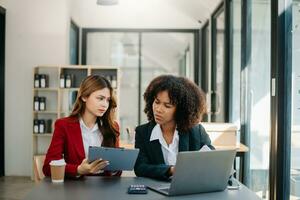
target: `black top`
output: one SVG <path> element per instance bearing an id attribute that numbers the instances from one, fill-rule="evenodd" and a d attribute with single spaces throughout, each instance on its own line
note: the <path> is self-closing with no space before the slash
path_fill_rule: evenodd
<path id="1" fill-rule="evenodd" d="M 159 140 L 150 141 L 150 138 L 152 131 L 156 124 L 152 122 L 148 122 L 148 123 L 141 125 L 136 128 L 135 144 L 135 148 L 141 149 L 135 164 L 134 170 L 136 175 L 139 176 L 154 178 L 164 180 L 168 179 L 169 177 L 167 173 L 171 166 L 165 164 L 161 147 Z M 179 142 L 178 151 L 196 151 L 202 148 L 202 146 L 206 145 L 212 149 L 215 148 L 211 145 L 211 141 L 208 135 L 202 125 L 198 124 L 193 127 L 187 132 L 178 132 L 179 138 Z"/>

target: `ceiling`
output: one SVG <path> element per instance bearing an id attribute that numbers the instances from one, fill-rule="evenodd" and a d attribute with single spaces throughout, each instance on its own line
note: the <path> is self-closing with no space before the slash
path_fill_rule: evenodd
<path id="1" fill-rule="evenodd" d="M 210 16 L 216 8 L 223 0 L 119 0 L 118 5 L 106 6 L 97 5 L 97 0 L 71 0 L 71 12 L 72 18 L 84 27 L 115 27 L 142 28 L 140 27 L 149 28 L 181 28 L 199 28 Z"/>
<path id="2" fill-rule="evenodd" d="M 119 5 L 107 6 L 100 6 L 96 4 L 97 0 L 72 0 L 73 17 L 79 17 L 74 21 L 78 21 L 81 27 L 94 28 L 161 28 L 166 29 L 170 28 L 181 29 L 198 29 L 209 19 L 211 15 L 223 0 L 119 0 Z M 177 68 L 179 59 L 188 47 L 192 48 L 193 38 L 191 34 L 185 33 L 180 34 L 178 33 L 148 33 L 143 35 L 142 46 L 143 44 L 143 58 L 148 61 L 149 66 L 144 67 L 160 66 L 162 69 L 164 66 Z M 125 49 L 129 49 L 132 55 L 137 53 L 134 50 L 136 38 L 135 34 L 125 34 L 121 42 Z"/>
<path id="3" fill-rule="evenodd" d="M 203 24 L 208 19 L 213 12 L 222 1 L 223 0 L 167 0 L 170 5 L 185 13 L 187 15 L 198 21 L 200 20 Z"/>

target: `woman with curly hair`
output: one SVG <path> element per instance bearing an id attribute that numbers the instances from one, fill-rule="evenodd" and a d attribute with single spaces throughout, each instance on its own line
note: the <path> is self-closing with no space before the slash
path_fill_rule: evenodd
<path id="1" fill-rule="evenodd" d="M 134 170 L 137 176 L 141 176 L 165 180 L 169 179 L 174 174 L 176 160 L 178 152 L 183 151 L 195 151 L 200 149 L 205 145 L 212 149 L 215 149 L 211 144 L 210 138 L 203 127 L 199 123 L 203 115 L 206 111 L 206 103 L 205 96 L 201 89 L 194 83 L 186 78 L 169 75 L 162 75 L 152 80 L 144 94 L 145 106 L 144 110 L 148 118 L 149 122 L 136 128 L 135 147 L 140 149 Z"/>
<path id="2" fill-rule="evenodd" d="M 83 80 L 80 86 L 76 101 L 72 112 L 70 116 L 56 120 L 55 127 L 51 143 L 47 152 L 43 168 L 44 176 L 51 176 L 50 166 L 49 163 L 53 160 L 58 160 L 64 158 L 66 162 L 65 175 L 71 177 L 76 177 L 84 175 L 117 176 L 121 176 L 121 171 L 111 172 L 102 170 L 110 163 L 107 161 L 99 159 L 90 163 L 87 159 L 89 146 L 119 147 L 119 129 L 118 125 L 114 120 L 114 112 L 117 105 L 113 93 L 113 89 L 109 81 L 102 76 L 94 75 L 90 75 Z"/>

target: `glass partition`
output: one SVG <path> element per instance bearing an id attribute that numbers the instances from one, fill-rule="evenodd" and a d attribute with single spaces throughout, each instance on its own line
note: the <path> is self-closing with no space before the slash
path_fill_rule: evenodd
<path id="1" fill-rule="evenodd" d="M 226 91 L 226 79 L 225 75 L 227 71 L 226 72 L 225 59 L 225 33 L 224 29 L 225 23 L 225 18 L 224 7 L 213 16 L 212 21 L 212 63 L 211 92 L 212 90 L 211 97 L 211 122 L 225 122 L 226 120 Z"/>
<path id="2" fill-rule="evenodd" d="M 300 199 L 300 66 L 299 68 L 300 62 L 300 2 L 295 0 L 293 2 L 293 10 L 292 43 L 293 46 L 292 51 L 292 119 L 291 150 L 291 168 L 290 189 L 290 199 L 293 200 Z"/>
<path id="3" fill-rule="evenodd" d="M 121 133 L 125 133 L 133 130 L 138 123 L 138 103 L 139 93 L 138 89 L 139 65 L 139 37 L 138 33 L 126 33 L 104 32 L 92 32 L 87 35 L 87 65 L 114 66 L 120 67 L 121 79 L 120 77 L 119 99 L 118 103 L 119 111 L 119 116 L 121 131 Z M 121 139 L 127 139 L 128 134 L 121 134 Z"/>
<path id="4" fill-rule="evenodd" d="M 271 72 L 270 61 L 271 52 L 270 48 L 271 34 L 270 30 L 271 26 L 270 22 L 271 20 L 271 16 L 270 12 L 271 8 L 270 4 L 271 0 L 253 0 L 251 4 L 252 8 L 252 28 L 251 32 L 252 36 L 251 61 L 251 65 L 248 69 L 249 97 L 249 102 L 247 110 L 249 111 L 250 121 L 249 127 L 250 149 L 250 188 L 258 194 L 261 198 L 265 199 L 267 198 L 269 166 L 270 144 L 270 101 L 271 103 L 270 94 L 270 76 Z"/>
<path id="5" fill-rule="evenodd" d="M 232 48 L 232 86 L 231 91 L 232 89 L 231 98 L 231 122 L 235 123 L 239 128 L 240 126 L 240 88 L 241 90 L 240 85 L 241 78 L 240 80 L 241 66 L 241 0 L 233 0 L 232 5 L 232 32 L 233 36 L 232 37 L 233 41 Z"/>
<path id="6" fill-rule="evenodd" d="M 115 66 L 119 67 L 121 73 L 119 95 L 119 117 L 121 129 L 121 139 L 125 140 L 132 139 L 128 137 L 128 132 L 133 133 L 136 126 L 147 121 L 144 111 L 144 105 L 143 94 L 147 86 L 154 77 L 164 74 L 169 74 L 185 76 L 194 79 L 194 31 L 170 32 L 163 31 L 161 32 L 148 31 L 124 32 L 114 31 L 110 32 L 104 31 L 92 31 L 87 33 L 86 40 L 86 61 L 84 64 L 90 65 L 109 66 Z"/>
<path id="7" fill-rule="evenodd" d="M 152 79 L 160 75 L 165 74 L 170 74 L 177 75 L 186 76 L 193 79 L 194 75 L 193 71 L 194 65 L 194 35 L 191 33 L 143 33 L 142 36 L 141 49 L 142 57 L 141 76 L 141 124 L 147 121 L 146 116 L 143 111 L 144 107 L 144 101 L 142 96 L 146 88 Z"/>

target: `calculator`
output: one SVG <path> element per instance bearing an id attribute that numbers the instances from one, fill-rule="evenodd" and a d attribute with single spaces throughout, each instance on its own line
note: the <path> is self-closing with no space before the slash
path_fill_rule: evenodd
<path id="1" fill-rule="evenodd" d="M 144 185 L 130 185 L 128 188 L 128 194 L 147 194 L 147 187 Z"/>

